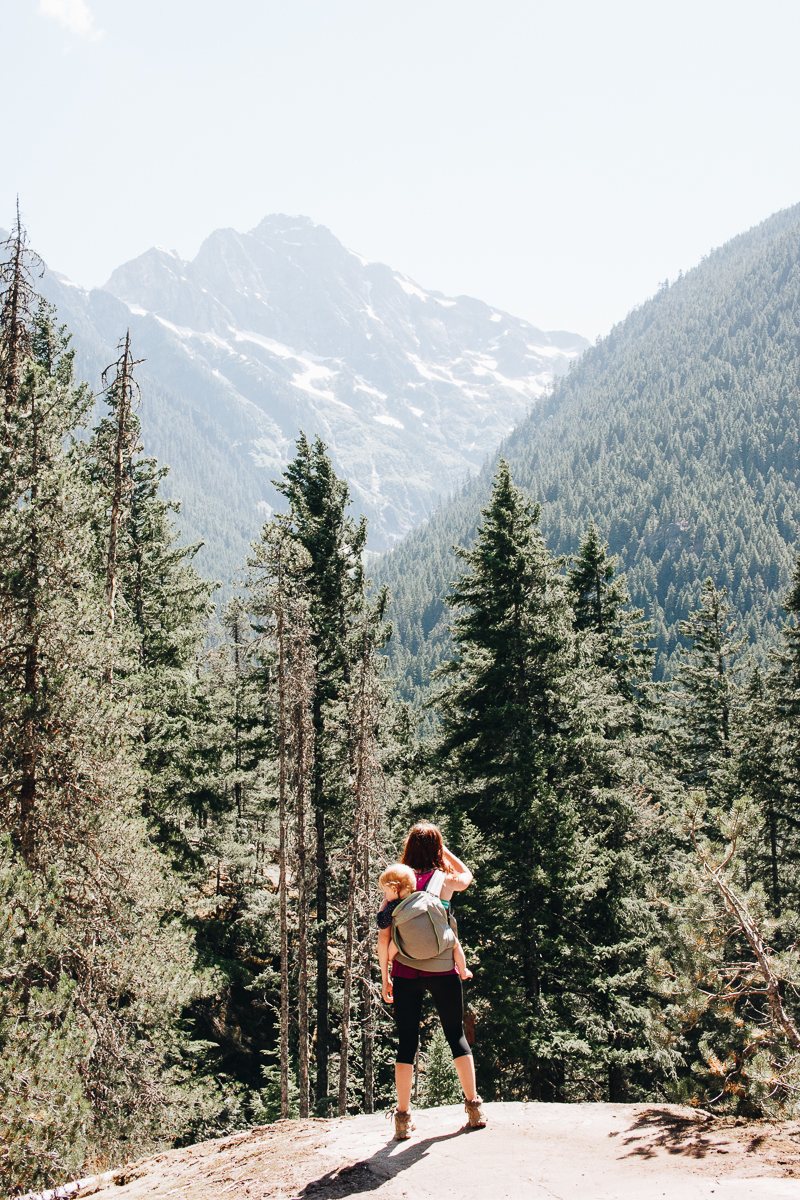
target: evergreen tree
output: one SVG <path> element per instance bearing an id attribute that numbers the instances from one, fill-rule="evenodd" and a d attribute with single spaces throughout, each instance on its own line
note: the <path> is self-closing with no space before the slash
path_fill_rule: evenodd
<path id="1" fill-rule="evenodd" d="M 784 607 L 789 616 L 782 629 L 782 645 L 772 654 L 772 668 L 765 678 L 758 670 L 753 673 L 744 694 L 737 768 L 738 778 L 757 804 L 761 815 L 762 834 L 753 865 L 755 876 L 762 878 L 772 901 L 773 915 L 778 917 L 784 909 L 800 911 L 800 821 L 797 814 L 800 797 L 800 630 L 796 619 L 800 609 L 800 563 L 799 559 L 793 574 L 791 589 L 784 600 Z M 796 934 L 787 934 L 793 941 Z"/>
<path id="2" fill-rule="evenodd" d="M 620 699 L 575 627 L 567 586 L 538 529 L 539 514 L 513 485 L 507 464 L 501 462 L 474 549 L 455 551 L 470 569 L 457 580 L 448 602 L 457 610 L 452 633 L 457 656 L 445 670 L 446 687 L 439 698 L 443 729 L 436 760 L 449 777 L 448 808 L 456 831 L 467 819 L 480 836 L 476 882 L 462 900 L 467 938 L 478 954 L 481 984 L 479 1053 L 482 1081 L 498 1095 L 560 1099 L 576 1094 L 571 1078 L 582 1075 L 592 1058 L 607 1074 L 613 1099 L 620 1099 L 616 1070 L 635 1066 L 649 1056 L 643 959 L 653 920 L 643 899 L 642 864 L 630 844 L 641 833 L 636 788 L 623 789 L 614 743 L 606 741 L 605 730 L 619 724 Z"/>
<path id="3" fill-rule="evenodd" d="M 2 245 L 3 260 L 0 264 L 0 329 L 2 333 L 0 340 L 0 382 L 3 392 L 6 421 L 17 404 L 20 382 L 32 353 L 31 335 L 33 327 L 33 315 L 38 299 L 32 280 L 33 270 L 42 265 L 40 259 L 30 249 L 26 230 L 22 224 L 17 198 L 15 229 Z"/>
<path id="4" fill-rule="evenodd" d="M 435 1107 L 459 1103 L 462 1098 L 462 1090 L 458 1076 L 453 1066 L 452 1054 L 440 1025 L 438 1022 L 428 1045 L 425 1056 L 425 1070 L 422 1094 L 422 1103 L 424 1107 Z"/>
<path id="5" fill-rule="evenodd" d="M 86 1153 L 113 1154 L 153 1144 L 180 1129 L 195 1100 L 184 1091 L 185 1107 L 172 1106 L 183 1071 L 179 1011 L 202 987 L 193 975 L 189 941 L 169 916 L 177 902 L 165 865 L 150 842 L 138 811 L 139 775 L 133 748 L 140 727 L 134 697 L 124 681 L 133 669 L 132 640 L 122 624 L 110 629 L 104 609 L 105 574 L 98 573 L 92 529 L 101 499 L 83 469 L 83 453 L 72 437 L 87 417 L 93 400 L 85 386 L 75 386 L 69 340 L 48 306 L 41 302 L 24 337 L 8 325 L 0 326 L 0 357 L 10 363 L 9 339 L 18 338 L 17 380 L 0 436 L 0 789 L 4 827 L 12 832 L 2 849 L 4 915 L 0 935 L 4 987 L 0 1015 L 4 1105 L 0 1177 L 6 1186 L 57 1180 Z M 35 937 L 29 924 L 38 914 L 40 925 Z"/>
<path id="6" fill-rule="evenodd" d="M 663 1023 L 665 1044 L 681 1051 L 682 1071 L 664 1079 L 668 1098 L 752 1118 L 796 1110 L 800 1040 L 796 992 L 800 976 L 793 948 L 776 952 L 775 943 L 786 942 L 785 930 L 766 913 L 766 892 L 759 881 L 753 882 L 740 850 L 752 831 L 755 816 L 746 797 L 736 796 L 731 805 L 710 807 L 701 791 L 687 795 L 680 818 L 685 851 L 673 854 L 671 901 L 666 909 L 674 924 L 667 954 L 658 948 L 650 961 L 663 1001 L 658 1017 Z"/>
<path id="7" fill-rule="evenodd" d="M 139 449 L 140 424 L 133 411 L 139 399 L 139 391 L 132 372 L 139 363 L 132 358 L 129 330 L 118 347 L 121 357 L 103 373 L 104 385 L 113 368 L 115 377 L 106 388 L 104 396 L 109 412 L 94 430 L 95 476 L 108 502 L 101 524 L 101 549 L 106 578 L 106 598 L 111 624 L 115 621 L 118 583 L 118 563 L 120 538 L 130 511 L 133 488 L 134 458 Z"/>
<path id="8" fill-rule="evenodd" d="M 735 715 L 738 704 L 736 677 L 738 666 L 736 659 L 744 640 L 734 638 L 735 625 L 724 589 L 718 590 L 712 579 L 706 579 L 701 592 L 701 604 L 679 628 L 682 637 L 689 641 L 689 646 L 681 650 L 675 688 L 675 713 L 676 775 L 690 785 L 713 789 L 730 769 L 733 752 Z"/>
<path id="9" fill-rule="evenodd" d="M 634 729 L 642 730 L 646 714 L 652 714 L 655 704 L 652 681 L 654 651 L 646 645 L 651 624 L 644 620 L 642 609 L 630 609 L 630 596 L 624 574 L 617 574 L 618 556 L 608 556 L 608 543 L 602 541 L 593 520 L 587 529 L 578 554 L 571 562 L 568 573 L 570 598 L 576 631 L 594 633 L 597 644 L 597 663 L 604 671 L 611 674 L 620 696 L 629 703 L 626 713 Z"/>
<path id="10" fill-rule="evenodd" d="M 372 1112 L 372 1034 L 371 955 L 358 955 L 355 942 L 360 928 L 368 927 L 369 917 L 366 902 L 369 896 L 371 866 L 378 826 L 379 799 L 377 793 L 381 768 L 378 756 L 378 746 L 383 696 L 380 684 L 380 669 L 384 662 L 375 654 L 391 636 L 391 629 L 383 623 L 389 594 L 383 588 L 373 605 L 363 605 L 360 624 L 353 638 L 352 671 L 346 704 L 346 721 L 349 744 L 349 776 L 352 792 L 352 837 L 350 846 L 346 911 L 338 1109 L 340 1117 L 347 1114 L 350 1053 L 351 1002 L 357 980 L 361 976 L 361 1019 L 364 1036 L 364 1073 L 365 1111 Z"/>
<path id="11" fill-rule="evenodd" d="M 311 796 L 316 846 L 316 1101 L 321 1113 L 329 1110 L 330 1017 L 329 1012 L 329 898 L 331 837 L 336 837 L 347 795 L 346 757 L 336 721 L 331 719 L 332 708 L 342 699 L 350 673 L 350 628 L 363 603 L 364 575 L 361 557 L 366 541 L 365 519 L 358 525 L 345 513 L 350 502 L 347 484 L 336 477 L 323 442 L 318 438 L 312 447 L 301 433 L 296 456 L 275 486 L 290 501 L 289 517 L 296 539 L 309 555 L 307 586 L 310 598 L 311 637 L 316 665 L 315 687 L 312 706 L 315 746 L 315 760 Z"/>
<path id="12" fill-rule="evenodd" d="M 776 708 L 774 691 L 759 669 L 755 667 L 742 695 L 735 763 L 735 777 L 756 804 L 759 817 L 759 833 L 744 849 L 744 859 L 748 865 L 751 879 L 760 881 L 769 897 L 772 918 L 779 917 L 788 898 L 791 908 L 796 908 L 800 889 L 797 868 L 800 861 L 799 824 L 795 815 L 792 792 L 788 786 L 781 753 L 781 723 Z"/>

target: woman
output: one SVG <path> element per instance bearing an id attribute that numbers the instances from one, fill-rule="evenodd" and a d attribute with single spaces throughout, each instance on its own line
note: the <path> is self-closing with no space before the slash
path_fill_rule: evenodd
<path id="1" fill-rule="evenodd" d="M 418 1046 L 422 1003 L 425 990 L 430 992 L 454 1058 L 454 1062 L 465 1096 L 465 1105 L 471 1127 L 484 1127 L 486 1120 L 477 1091 L 473 1057 L 464 1033 L 462 985 L 456 966 L 441 972 L 421 971 L 395 960 L 389 975 L 388 953 L 391 929 L 381 929 L 378 941 L 378 952 L 382 976 L 382 992 L 385 1002 L 393 1004 L 399 1043 L 395 1071 L 397 1098 L 395 1114 L 395 1137 L 399 1140 L 407 1139 L 414 1128 L 410 1112 L 413 1066 Z M 464 891 L 473 880 L 472 872 L 444 845 L 439 829 L 426 821 L 412 827 L 407 839 L 401 861 L 415 872 L 418 891 L 424 890 L 436 869 L 445 872 L 446 878 L 441 891 L 441 900 L 448 906 L 453 893 Z"/>

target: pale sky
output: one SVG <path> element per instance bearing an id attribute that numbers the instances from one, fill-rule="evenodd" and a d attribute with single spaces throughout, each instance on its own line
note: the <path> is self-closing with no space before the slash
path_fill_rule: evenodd
<path id="1" fill-rule="evenodd" d="M 3 45 L 4 149 L 0 171 L 0 225 L 9 226 L 17 191 L 35 247 L 51 265 L 87 286 L 101 283 L 122 262 L 159 243 L 191 258 L 214 227 L 249 229 L 270 212 L 301 213 L 327 226 L 350 248 L 407 273 L 428 289 L 471 294 L 549 329 L 568 329 L 594 338 L 713 247 L 800 198 L 800 4 L 795 0 L 633 0 L 159 0 L 0 0 Z"/>

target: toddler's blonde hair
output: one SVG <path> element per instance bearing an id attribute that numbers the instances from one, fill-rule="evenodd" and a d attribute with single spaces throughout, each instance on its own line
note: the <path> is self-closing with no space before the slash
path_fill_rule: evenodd
<path id="1" fill-rule="evenodd" d="M 412 868 L 400 863 L 389 866 L 380 876 L 379 883 L 382 887 L 389 885 L 396 885 L 400 899 L 404 899 L 416 890 L 416 875 Z"/>

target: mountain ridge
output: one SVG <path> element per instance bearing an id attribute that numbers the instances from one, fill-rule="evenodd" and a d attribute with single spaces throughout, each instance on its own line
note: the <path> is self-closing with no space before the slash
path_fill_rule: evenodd
<path id="1" fill-rule="evenodd" d="M 516 483 L 542 504 L 542 527 L 554 551 L 575 554 L 588 521 L 594 519 L 628 575 L 633 601 L 652 619 L 660 673 L 670 673 L 680 641 L 678 625 L 698 603 L 703 579 L 710 574 L 726 589 L 741 618 L 741 630 L 759 656 L 779 636 L 782 596 L 787 589 L 800 538 L 800 204 L 778 213 L 706 256 L 695 268 L 639 306 L 595 345 L 501 444 L 500 452 L 509 460 Z M 494 455 L 482 472 L 378 564 L 376 576 L 395 596 L 392 615 L 397 631 L 389 652 L 408 699 L 421 699 L 432 669 L 450 653 L 442 598 L 458 568 L 450 546 L 472 541 L 496 459 Z"/>
<path id="2" fill-rule="evenodd" d="M 189 539 L 208 541 L 197 563 L 206 574 L 231 575 L 243 564 L 249 542 L 280 501 L 271 483 L 290 459 L 299 430 L 327 441 L 336 470 L 349 480 L 355 511 L 369 517 L 372 552 L 390 547 L 429 515 L 442 496 L 480 468 L 486 456 L 589 345 L 581 336 L 555 330 L 551 335 L 480 300 L 423 289 L 404 274 L 346 249 L 330 231 L 306 218 L 269 215 L 247 234 L 224 228 L 211 233 L 191 262 L 157 246 L 116 269 L 103 287 L 87 291 L 54 271 L 46 273 L 42 289 L 74 332 L 79 369 L 95 387 L 121 333 L 129 326 L 136 356 L 144 358 L 142 422 L 147 450 L 170 465 L 169 494 L 183 499 L 182 523 Z"/>

